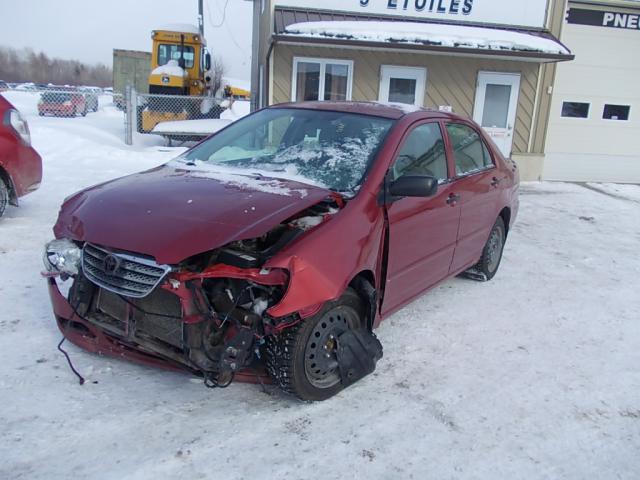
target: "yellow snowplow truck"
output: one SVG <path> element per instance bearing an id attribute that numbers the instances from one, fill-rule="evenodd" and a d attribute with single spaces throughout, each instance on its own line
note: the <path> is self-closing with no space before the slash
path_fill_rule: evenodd
<path id="1" fill-rule="evenodd" d="M 153 46 L 151 60 L 151 73 L 149 77 L 149 97 L 145 105 L 138 105 L 138 130 L 142 133 L 149 133 L 160 122 L 185 120 L 197 118 L 219 118 L 222 109 L 215 104 L 206 114 L 201 111 L 201 97 L 209 94 L 209 83 L 208 72 L 210 68 L 211 58 L 206 49 L 206 42 L 196 25 L 172 25 L 152 31 Z M 164 97 L 156 97 L 154 95 L 173 96 L 176 98 Z"/>

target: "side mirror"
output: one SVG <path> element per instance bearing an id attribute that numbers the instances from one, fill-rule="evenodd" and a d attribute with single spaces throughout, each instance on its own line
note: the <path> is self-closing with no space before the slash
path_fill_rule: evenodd
<path id="1" fill-rule="evenodd" d="M 211 66 L 211 56 L 209 52 L 207 52 L 206 54 L 205 52 L 204 64 L 205 62 L 204 69 L 206 71 L 210 70 Z"/>
<path id="2" fill-rule="evenodd" d="M 436 194 L 438 186 L 438 181 L 436 178 L 429 176 L 402 176 L 395 181 L 390 185 L 389 192 L 393 197 L 429 197 Z"/>

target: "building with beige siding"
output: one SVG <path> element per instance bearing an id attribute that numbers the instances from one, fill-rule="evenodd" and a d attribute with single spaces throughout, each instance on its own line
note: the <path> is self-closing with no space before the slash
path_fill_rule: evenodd
<path id="1" fill-rule="evenodd" d="M 566 0 L 325 0 L 321 2 L 306 0 L 255 0 L 254 13 L 253 97 L 256 107 L 292 101 L 315 100 L 342 100 L 398 102 L 452 111 L 473 118 L 484 127 L 505 155 L 511 156 L 520 164 L 522 179 L 537 179 L 543 175 L 546 135 L 557 63 L 574 59 L 570 50 L 559 40 L 566 10 Z"/>

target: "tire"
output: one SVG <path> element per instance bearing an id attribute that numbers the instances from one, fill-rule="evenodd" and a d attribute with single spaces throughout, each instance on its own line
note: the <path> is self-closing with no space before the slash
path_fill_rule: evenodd
<path id="1" fill-rule="evenodd" d="M 4 181 L 0 176 L 0 217 L 2 217 L 4 213 L 9 202 L 9 189 Z"/>
<path id="2" fill-rule="evenodd" d="M 348 288 L 339 300 L 326 303 L 319 313 L 284 331 L 278 336 L 271 336 L 267 339 L 266 352 L 266 365 L 273 382 L 283 390 L 305 401 L 320 401 L 332 397 L 343 389 L 335 355 L 335 338 L 348 329 L 363 326 L 365 316 L 365 309 L 361 298 L 353 289 Z"/>
<path id="3" fill-rule="evenodd" d="M 87 114 L 87 107 L 85 106 L 86 107 L 82 110 L 81 115 L 83 117 L 85 117 Z"/>
<path id="4" fill-rule="evenodd" d="M 497 272 L 500 265 L 506 238 L 506 231 L 503 219 L 499 216 L 493 226 L 488 239 L 483 249 L 480 261 L 469 271 L 467 276 L 474 279 L 479 279 L 483 281 L 491 280 Z"/>

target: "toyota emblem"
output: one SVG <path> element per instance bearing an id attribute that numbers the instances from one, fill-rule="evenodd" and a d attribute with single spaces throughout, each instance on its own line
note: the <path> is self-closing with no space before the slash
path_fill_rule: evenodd
<path id="1" fill-rule="evenodd" d="M 120 266 L 121 261 L 116 255 L 110 254 L 104 258 L 103 263 L 103 268 L 104 272 L 110 275 L 114 275 Z"/>

